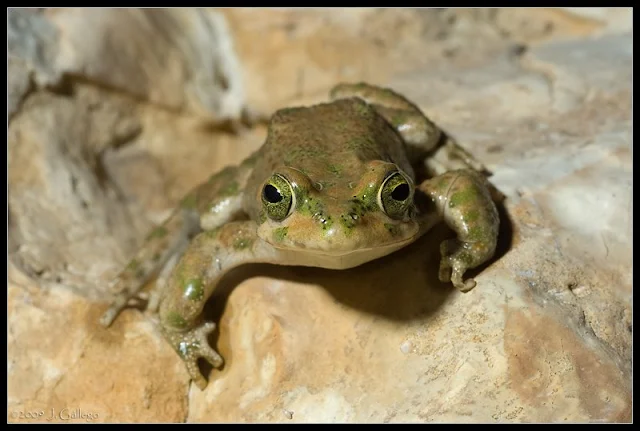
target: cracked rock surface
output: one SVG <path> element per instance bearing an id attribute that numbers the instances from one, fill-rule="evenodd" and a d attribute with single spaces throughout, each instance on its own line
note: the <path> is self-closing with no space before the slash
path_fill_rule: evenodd
<path id="1" fill-rule="evenodd" d="M 90 9 L 10 10 L 8 19 L 9 133 L 8 422 L 631 422 L 632 277 L 631 248 L 631 89 L 632 37 L 630 8 L 482 9 L 349 9 L 342 10 L 266 10 L 238 9 L 106 10 Z M 477 287 L 465 295 L 437 281 L 438 243 L 451 233 L 441 226 L 410 247 L 379 260 L 347 271 L 267 266 L 250 267 L 228 279 L 229 291 L 211 300 L 207 317 L 219 321 L 220 335 L 211 340 L 226 361 L 223 370 L 210 370 L 208 387 L 203 392 L 190 384 L 184 366 L 154 325 L 153 315 L 127 308 L 108 330 L 97 324 L 110 296 L 109 282 L 155 224 L 161 222 L 186 191 L 224 166 L 237 163 L 259 146 L 267 133 L 263 122 L 242 128 L 246 111 L 261 120 L 280 107 L 320 102 L 336 82 L 362 80 L 389 87 L 410 97 L 421 109 L 489 168 L 492 182 L 505 196 L 499 251 L 495 259 L 476 273 Z"/>

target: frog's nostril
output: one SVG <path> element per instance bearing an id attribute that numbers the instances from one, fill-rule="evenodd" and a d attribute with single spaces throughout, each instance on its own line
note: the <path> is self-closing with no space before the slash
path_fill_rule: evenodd
<path id="1" fill-rule="evenodd" d="M 331 217 L 319 212 L 313 215 L 313 219 L 319 222 L 323 229 L 325 230 L 329 228 L 331 226 L 332 222 Z"/>

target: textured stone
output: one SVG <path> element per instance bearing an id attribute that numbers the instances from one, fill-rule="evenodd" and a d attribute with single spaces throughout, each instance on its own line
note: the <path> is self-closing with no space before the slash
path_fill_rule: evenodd
<path id="1" fill-rule="evenodd" d="M 53 24 L 42 14 L 28 9 L 8 8 L 7 32 L 8 56 L 22 59 L 28 65 L 28 69 L 34 74 L 33 79 L 40 85 L 54 85 L 59 81 L 61 74 L 55 62 L 59 52 L 59 33 Z"/>
<path id="2" fill-rule="evenodd" d="M 185 416 L 187 409 L 186 396 L 185 371 L 174 359 L 174 351 L 158 337 L 149 337 L 155 328 L 147 322 L 139 320 L 131 326 L 125 317 L 107 332 L 96 323 L 101 309 L 61 287 L 44 290 L 11 268 L 10 273 L 11 283 L 8 290 L 8 312 L 10 317 L 7 328 L 8 344 L 8 421 L 16 423 L 32 422 L 69 423 L 121 422 L 178 422 Z M 156 379 L 161 368 L 163 378 Z M 127 329 L 124 335 L 123 323 Z"/>
<path id="3" fill-rule="evenodd" d="M 85 288 L 87 284 L 95 285 L 113 262 L 122 258 L 121 245 L 133 241 L 129 225 L 133 222 L 112 184 L 102 173 L 101 153 L 112 145 L 137 133 L 140 127 L 124 104 L 118 110 L 109 105 L 93 105 L 86 99 L 78 96 L 73 102 L 67 98 L 45 93 L 36 93 L 26 100 L 21 110 L 12 121 L 8 134 L 9 184 L 9 255 L 22 269 L 48 282 L 66 284 L 90 295 L 99 291 Z"/>
<path id="4" fill-rule="evenodd" d="M 631 418 L 631 86 L 632 34 L 624 31 L 625 10 L 580 12 L 554 9 L 393 10 L 357 9 L 326 11 L 229 9 L 220 11 L 229 21 L 251 107 L 268 114 L 279 106 L 324 101 L 329 87 L 340 80 L 370 80 L 406 94 L 494 172 L 491 180 L 506 196 L 498 256 L 474 274 L 479 286 L 465 295 L 437 281 L 438 243 L 451 233 L 439 227 L 417 243 L 388 257 L 348 271 L 261 266 L 247 267 L 229 277 L 226 290 L 210 300 L 207 318 L 220 322 L 220 333 L 211 340 L 226 360 L 223 370 L 211 370 L 205 392 L 189 384 L 183 365 L 157 332 L 152 315 L 127 309 L 108 331 L 95 324 L 106 305 L 86 299 L 104 297 L 104 281 L 123 263 L 154 221 L 159 222 L 188 189 L 228 163 L 236 163 L 260 145 L 266 131 L 261 126 L 234 136 L 220 132 L 191 117 L 121 97 L 111 89 L 73 82 L 71 94 L 32 93 L 16 112 L 9 129 L 10 259 L 39 281 L 32 281 L 11 265 L 8 290 L 8 421 L 26 422 L 18 413 L 82 409 L 95 422 L 630 422 Z M 46 11 L 54 20 L 64 10 Z M 63 41 L 67 26 L 57 23 Z M 79 178 L 75 190 L 69 176 Z"/>
<path id="5" fill-rule="evenodd" d="M 50 22 L 40 14 L 28 10 L 16 8 L 8 8 L 7 14 L 8 78 L 8 115 L 10 119 L 18 109 L 24 98 L 33 85 L 45 86 L 57 84 L 61 77 L 61 73 L 57 70 L 55 62 L 58 51 L 58 32 Z"/>
<path id="6" fill-rule="evenodd" d="M 238 119 L 244 106 L 244 89 L 239 78 L 241 72 L 223 19 L 213 10 L 184 8 L 172 9 L 112 9 L 90 8 L 64 8 L 48 11 L 50 19 L 64 37 L 64 44 L 58 60 L 60 68 L 88 79 L 171 109 L 184 109 L 218 120 Z"/>

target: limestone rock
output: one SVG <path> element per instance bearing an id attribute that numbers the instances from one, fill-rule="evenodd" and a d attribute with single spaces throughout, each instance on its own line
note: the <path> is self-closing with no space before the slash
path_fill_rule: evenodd
<path id="1" fill-rule="evenodd" d="M 65 44 L 58 61 L 61 68 L 88 79 L 171 109 L 184 109 L 219 120 L 235 119 L 239 117 L 244 106 L 244 91 L 240 77 L 240 69 L 223 19 L 214 11 L 203 9 L 180 8 L 176 9 L 129 9 L 65 8 L 51 11 L 49 15 L 52 22 L 64 36 Z"/>
<path id="2" fill-rule="evenodd" d="M 13 117 L 25 96 L 32 86 L 32 82 L 40 86 L 53 85 L 57 84 L 61 77 L 61 72 L 55 67 L 55 60 L 58 53 L 58 43 L 59 35 L 55 27 L 45 18 L 40 14 L 28 10 L 16 8 L 9 8 L 7 12 L 8 80 L 8 112 L 9 118 Z"/>
<path id="3" fill-rule="evenodd" d="M 245 100 L 240 67 L 223 17 L 212 9 L 122 9 L 76 8 L 48 9 L 44 11 L 12 8 L 8 10 L 8 40 L 9 56 L 19 58 L 27 63 L 27 71 L 40 87 L 59 84 L 62 75 L 75 80 L 88 81 L 173 110 L 185 110 L 215 121 L 237 120 L 244 114 Z M 19 104 L 10 98 L 10 106 Z"/>

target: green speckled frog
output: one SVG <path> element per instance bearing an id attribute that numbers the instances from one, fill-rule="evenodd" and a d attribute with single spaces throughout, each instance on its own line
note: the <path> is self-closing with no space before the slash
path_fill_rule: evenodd
<path id="1" fill-rule="evenodd" d="M 264 146 L 238 166 L 225 168 L 187 195 L 178 210 L 150 234 L 140 251 L 116 279 L 121 292 L 100 321 L 107 327 L 148 280 L 163 268 L 168 278 L 159 300 L 159 315 L 163 334 L 184 361 L 192 378 L 199 388 L 204 389 L 207 383 L 196 362 L 202 357 L 215 367 L 222 365 L 222 359 L 210 346 L 206 338 L 216 325 L 202 319 L 203 307 L 226 272 L 242 264 L 265 263 L 342 269 L 354 267 L 389 254 L 412 243 L 438 222 L 444 221 L 458 237 L 442 242 L 439 278 L 465 292 L 476 286 L 473 279 L 463 280 L 464 272 L 483 263 L 493 256 L 497 239 L 499 218 L 484 177 L 474 166 L 474 162 L 461 148 L 449 141 L 438 149 L 442 133 L 414 104 L 395 92 L 366 84 L 340 84 L 331 91 L 331 102 L 313 106 L 278 110 L 272 117 Z M 417 184 L 414 168 L 432 172 L 429 179 Z M 446 154 L 444 163 L 437 164 L 438 154 Z"/>

